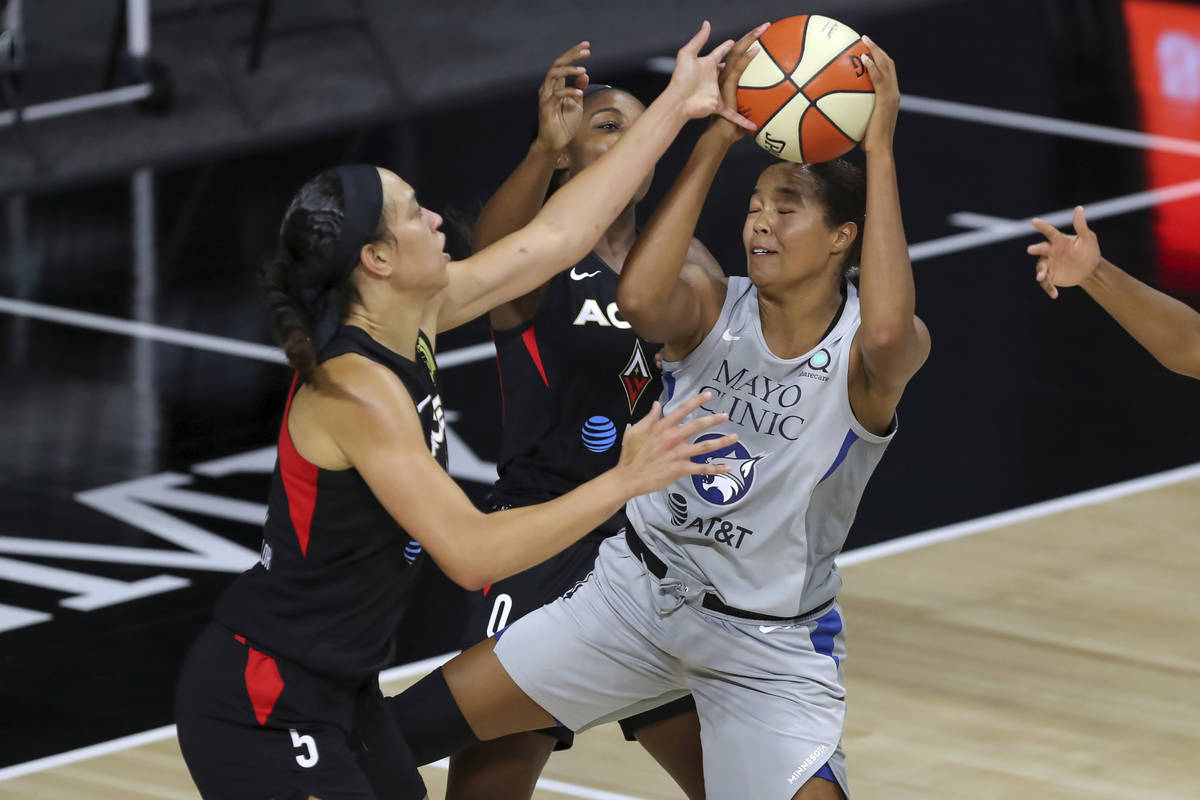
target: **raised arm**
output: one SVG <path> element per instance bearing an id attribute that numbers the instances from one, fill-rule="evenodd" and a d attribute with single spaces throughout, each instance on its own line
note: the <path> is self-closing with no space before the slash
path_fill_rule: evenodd
<path id="1" fill-rule="evenodd" d="M 716 465 L 692 462 L 693 457 L 736 441 L 728 436 L 693 445 L 688 442 L 700 432 L 727 419 L 727 415 L 705 416 L 683 424 L 683 419 L 705 400 L 699 395 L 662 418 L 657 402 L 647 416 L 626 431 L 618 465 L 565 495 L 542 504 L 487 514 L 478 511 L 458 486 L 432 458 L 411 400 L 394 376 L 375 364 L 359 362 L 345 368 L 333 389 L 320 400 L 319 417 L 339 451 L 357 469 L 384 507 L 429 553 L 450 578 L 470 591 L 540 563 L 600 525 L 633 496 L 654 491 L 685 475 L 726 471 Z"/>
<path id="2" fill-rule="evenodd" d="M 464 323 L 496 306 L 524 294 L 583 257 L 632 198 L 639 184 L 688 119 L 717 113 L 749 123 L 721 104 L 716 82 L 719 62 L 734 44 L 728 40 L 702 59 L 698 54 L 708 36 L 709 26 L 706 21 L 698 34 L 679 51 L 674 72 L 667 88 L 607 153 L 556 192 L 530 224 L 464 260 L 448 265 L 449 285 L 442 291 L 437 328 L 442 331 Z"/>
<path id="3" fill-rule="evenodd" d="M 1076 235 L 1065 235 L 1044 220 L 1034 219 L 1033 226 L 1046 237 L 1046 241 L 1029 246 L 1026 252 L 1038 256 L 1036 278 L 1051 299 L 1058 297 L 1058 287 L 1080 286 L 1165 367 L 1180 374 L 1200 379 L 1200 313 L 1180 301 L 1150 287 L 1121 270 L 1102 256 L 1096 234 L 1088 227 L 1083 207 L 1075 207 L 1073 222 Z"/>
<path id="4" fill-rule="evenodd" d="M 564 149 L 578 130 L 582 117 L 582 93 L 589 83 L 585 68 L 573 63 L 590 55 L 590 44 L 584 40 L 559 56 L 550 67 L 539 90 L 539 113 L 538 134 L 522 161 L 485 205 L 476 224 L 475 235 L 477 249 L 481 249 L 516 231 L 533 220 L 542 207 L 552 178 Z M 568 77 L 575 77 L 574 86 L 567 86 Z"/>
<path id="5" fill-rule="evenodd" d="M 718 116 L 700 138 L 682 172 L 636 242 L 623 267 L 618 292 L 618 304 L 624 316 L 644 339 L 665 342 L 664 356 L 672 361 L 681 358 L 694 349 L 719 315 L 725 291 L 725 278 L 689 260 L 694 230 L 713 179 L 730 146 L 743 135 L 742 128 Z M 725 106 L 734 105 L 737 80 L 757 51 L 754 42 L 768 26 L 762 25 L 746 34 L 734 47 L 719 80 Z"/>
<path id="6" fill-rule="evenodd" d="M 900 94 L 893 60 L 866 36 L 862 37 L 870 52 L 862 57 L 872 79 L 876 95 L 875 105 L 861 146 L 866 155 L 867 195 L 860 281 L 861 325 L 856 335 L 851 358 L 851 404 L 861 424 L 879 434 L 887 430 L 906 384 L 929 356 L 930 342 L 928 330 L 915 313 L 915 288 L 900 208 L 896 169 L 892 146 Z"/>

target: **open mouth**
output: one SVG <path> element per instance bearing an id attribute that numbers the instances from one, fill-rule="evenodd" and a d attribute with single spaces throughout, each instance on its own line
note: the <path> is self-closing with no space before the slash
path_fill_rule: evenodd
<path id="1" fill-rule="evenodd" d="M 771 255 L 776 253 L 776 251 L 771 250 L 764 248 L 759 247 L 755 247 L 750 250 L 750 256 L 762 256 Z"/>

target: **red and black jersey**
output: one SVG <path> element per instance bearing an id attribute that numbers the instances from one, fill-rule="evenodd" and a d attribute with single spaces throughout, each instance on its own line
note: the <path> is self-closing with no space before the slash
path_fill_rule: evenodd
<path id="1" fill-rule="evenodd" d="M 326 470 L 309 463 L 296 451 L 288 431 L 288 413 L 299 379 L 294 379 L 278 440 L 278 457 L 272 480 L 260 562 L 237 578 L 217 603 L 215 618 L 260 650 L 292 660 L 316 672 L 339 677 L 361 677 L 388 665 L 393 651 L 393 637 L 423 559 L 421 546 L 393 519 L 355 469 Z M 415 362 L 390 351 L 359 328 L 343 325 L 319 355 L 322 361 L 353 352 L 390 368 L 404 384 L 417 410 L 427 444 L 443 470 L 447 464 L 443 411 L 436 378 L 436 366 L 428 339 L 420 333 Z"/>
<path id="2" fill-rule="evenodd" d="M 495 505 L 524 505 L 558 497 L 617 464 L 625 425 L 643 416 L 660 393 L 661 384 L 654 357 L 659 347 L 640 338 L 620 314 L 616 302 L 619 275 L 593 252 L 572 268 L 551 278 L 536 315 L 527 324 L 493 332 L 497 353 L 504 413 L 499 478 L 489 499 Z"/>

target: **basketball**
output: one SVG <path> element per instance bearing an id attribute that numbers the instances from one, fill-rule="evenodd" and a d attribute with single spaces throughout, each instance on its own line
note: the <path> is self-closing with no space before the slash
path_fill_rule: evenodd
<path id="1" fill-rule="evenodd" d="M 818 15 L 797 15 L 775 22 L 759 39 L 760 48 L 739 80 L 737 95 L 738 112 L 759 126 L 755 142 L 778 157 L 795 162 L 823 162 L 849 152 L 862 138 L 875 102 L 874 87 L 861 57 L 869 49 L 853 29 L 829 17 Z"/>

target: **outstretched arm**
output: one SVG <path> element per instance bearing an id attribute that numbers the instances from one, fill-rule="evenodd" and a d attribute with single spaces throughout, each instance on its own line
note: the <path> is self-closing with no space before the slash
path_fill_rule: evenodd
<path id="1" fill-rule="evenodd" d="M 448 265 L 449 284 L 442 293 L 437 330 L 454 328 L 500 304 L 523 295 L 584 256 L 632 198 L 638 186 L 687 119 L 719 113 L 751 125 L 732 110 L 722 106 L 715 82 L 719 63 L 734 43 L 727 41 L 702 58 L 698 54 L 708 36 L 709 26 L 706 21 L 697 35 L 680 50 L 670 84 L 609 151 L 554 194 L 530 224 L 470 257 Z"/>
<path id="2" fill-rule="evenodd" d="M 866 36 L 862 37 L 870 50 L 862 59 L 871 76 L 877 98 L 862 144 L 867 164 L 867 195 L 860 281 L 860 304 L 861 324 L 855 338 L 851 357 L 850 402 L 859 421 L 869 430 L 882 434 L 887 430 L 906 384 L 929 356 L 930 342 L 928 330 L 915 313 L 915 288 L 900 208 L 896 168 L 892 147 L 900 94 L 893 60 Z"/>
<path id="3" fill-rule="evenodd" d="M 1035 219 L 1032 224 L 1047 240 L 1027 247 L 1027 252 L 1038 257 L 1036 278 L 1050 298 L 1058 298 L 1058 287 L 1080 286 L 1165 367 L 1180 374 L 1200 379 L 1200 313 L 1180 301 L 1150 287 L 1129 275 L 1102 257 L 1096 234 L 1088 227 L 1083 207 L 1075 207 L 1073 220 L 1075 235 L 1064 234 L 1043 220 Z"/>
<path id="4" fill-rule="evenodd" d="M 475 232 L 477 249 L 481 249 L 516 231 L 533 220 L 542 206 L 561 154 L 578 129 L 582 118 L 582 94 L 588 83 L 585 67 L 573 63 L 590 55 L 590 44 L 584 40 L 554 60 L 539 90 L 539 117 L 538 134 L 523 160 L 485 205 L 477 222 Z M 574 87 L 566 85 L 568 77 L 575 77 Z"/>
<path id="5" fill-rule="evenodd" d="M 694 230 L 712 181 L 730 146 L 742 136 L 742 129 L 724 119 L 716 118 L 699 140 L 682 172 L 638 239 L 623 266 L 618 291 L 618 304 L 622 313 L 640 335 L 649 340 L 665 342 L 665 358 L 676 360 L 691 352 L 716 320 L 720 312 L 726 285 L 724 278 L 688 261 Z M 733 105 L 737 80 L 757 51 L 754 42 L 765 29 L 764 25 L 749 31 L 734 47 L 720 79 L 724 105 Z"/>
<path id="6" fill-rule="evenodd" d="M 448 474 L 433 460 L 412 401 L 395 376 L 375 364 L 363 361 L 345 365 L 333 379 L 334 389 L 317 400 L 321 423 L 345 458 L 360 474 L 389 514 L 424 547 L 452 580 L 471 591 L 542 562 L 610 518 L 630 497 L 658 490 L 686 474 L 712 474 L 728 470 L 724 466 L 693 462 L 693 457 L 734 443 L 735 435 L 693 444 L 689 441 L 702 431 L 727 419 L 727 415 L 703 416 L 684 423 L 685 418 L 705 401 L 706 395 L 698 395 L 663 417 L 656 402 L 648 415 L 626 431 L 618 465 L 553 501 L 489 514 L 479 512 Z"/>

